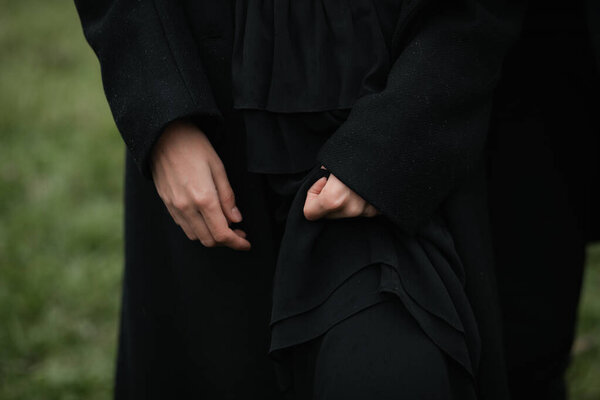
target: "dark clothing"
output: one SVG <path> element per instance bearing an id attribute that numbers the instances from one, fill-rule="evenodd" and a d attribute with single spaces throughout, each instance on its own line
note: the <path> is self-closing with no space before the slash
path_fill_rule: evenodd
<path id="1" fill-rule="evenodd" d="M 302 210 L 306 193 L 311 185 L 322 176 L 328 176 L 329 172 L 317 167 L 302 176 L 270 175 L 266 177 L 270 187 L 280 198 L 274 208 L 275 216 L 279 215 L 283 233 L 282 238 L 274 240 L 280 244 L 274 282 L 271 322 L 272 334 L 270 348 L 276 359 L 285 359 L 289 348 L 317 337 L 346 318 L 394 295 L 415 320 L 425 336 L 434 343 L 473 379 L 479 363 L 480 341 L 476 321 L 464 289 L 464 270 L 451 236 L 439 215 L 432 216 L 432 221 L 420 228 L 417 235 L 410 237 L 396 230 L 389 220 L 383 217 L 309 221 L 304 218 Z"/>
<path id="2" fill-rule="evenodd" d="M 509 381 L 513 400 L 539 398 L 558 400 L 566 398 L 565 376 L 575 332 L 575 324 L 583 271 L 586 240 L 599 237 L 600 219 L 598 215 L 600 171 L 600 127 L 597 116 L 600 106 L 600 86 L 583 1 L 532 1 L 525 20 L 522 36 L 507 57 L 502 78 L 496 96 L 490 143 L 490 203 L 497 272 L 503 318 Z"/>
<path id="3" fill-rule="evenodd" d="M 352 218 L 336 220 L 306 221 L 301 212 L 307 188 L 321 177 L 330 174 L 317 166 L 313 170 L 298 174 L 265 175 L 275 230 L 274 243 L 279 244 L 271 318 L 271 336 L 270 351 L 276 361 L 276 370 L 282 391 L 300 400 L 308 392 L 331 394 L 351 388 L 349 384 L 344 388 L 328 386 L 348 377 L 341 368 L 329 371 L 321 371 L 318 364 L 350 364 L 346 368 L 355 369 L 367 361 L 366 352 L 374 359 L 381 353 L 371 340 L 385 337 L 386 341 L 378 345 L 388 347 L 389 354 L 407 352 L 405 356 L 394 360 L 369 363 L 373 380 L 378 382 L 395 373 L 396 378 L 374 391 L 367 376 L 362 381 L 365 387 L 355 391 L 354 398 L 391 398 L 398 393 L 393 390 L 403 386 L 415 391 L 414 398 L 420 398 L 419 393 L 445 394 L 439 398 L 462 399 L 465 392 L 474 394 L 473 378 L 479 359 L 480 344 L 475 320 L 465 294 L 463 269 L 447 229 L 439 218 L 423 227 L 416 238 L 408 238 L 397 232 L 385 218 Z M 441 377 L 457 377 L 450 383 L 434 389 L 423 375 L 420 379 L 413 378 L 419 368 L 405 349 L 421 350 L 424 342 L 428 342 L 420 363 L 429 364 L 430 375 Z M 355 326 L 366 318 L 374 323 L 359 330 Z M 298 362 L 300 356 L 318 360 L 317 364 Z M 381 314 L 377 305 L 388 301 L 394 306 L 383 306 L 388 312 Z M 358 353 L 353 344 L 361 342 L 367 345 Z M 354 378 L 355 385 L 362 379 Z M 336 345 L 320 345 L 332 342 Z M 344 340 L 336 339 L 343 334 Z"/>
<path id="4" fill-rule="evenodd" d="M 398 19 L 401 2 L 392 0 L 356 0 L 343 2 L 326 0 L 297 1 L 291 0 L 235 0 L 235 6 L 232 72 L 234 108 L 262 110 L 281 113 L 300 112 L 312 112 L 352 107 L 357 97 L 382 91 L 390 66 L 390 48 L 394 26 Z"/>
<path id="5" fill-rule="evenodd" d="M 107 98 L 128 149 L 126 189 L 126 264 L 116 393 L 119 398 L 207 397 L 212 398 L 277 398 L 267 356 L 269 311 L 276 250 L 265 193 L 264 177 L 246 170 L 244 123 L 238 111 L 233 109 L 231 70 L 233 38 L 233 1 L 189 1 L 77 0 L 85 34 L 100 59 Z M 342 181 L 377 208 L 399 233 L 419 239 L 419 232 L 439 215 L 448 229 L 464 271 L 464 291 L 473 312 L 481 342 L 479 363 L 473 367 L 478 395 L 484 399 L 506 399 L 485 197 L 483 156 L 493 92 L 504 53 L 519 30 L 521 7 L 512 1 L 489 0 L 423 1 L 403 1 L 391 44 L 391 69 L 384 89 L 358 98 L 347 118 L 318 151 L 316 165 L 323 164 Z M 167 122 L 183 117 L 192 118 L 207 132 L 226 168 L 244 219 L 241 224 L 254 248 L 246 253 L 224 248 L 205 248 L 197 242 L 190 242 L 170 218 L 154 188 L 148 164 L 151 148 Z"/>
<path id="6" fill-rule="evenodd" d="M 247 168 L 249 172 L 280 174 L 305 172 L 314 166 L 317 153 L 325 142 L 348 116 L 349 109 L 342 109 L 309 113 L 273 113 L 261 110 L 243 110 L 246 134 L 246 146 Z"/>
<path id="7" fill-rule="evenodd" d="M 359 400 L 372 399 L 472 400 L 476 399 L 476 393 L 468 375 L 456 364 L 443 355 L 435 345 L 423 335 L 420 327 L 398 300 L 392 298 L 365 309 L 336 325 L 323 336 L 294 348 L 289 368 L 297 373 L 291 377 L 285 400 L 312 399 L 316 400 L 335 399 Z"/>
<path id="8" fill-rule="evenodd" d="M 302 1 L 238 0 L 235 5 L 234 38 L 232 61 L 232 73 L 234 108 L 242 111 L 246 129 L 248 168 L 250 172 L 271 173 L 295 173 L 308 170 L 314 165 L 316 155 L 321 146 L 345 119 L 356 98 L 383 90 L 390 67 L 390 49 L 394 26 L 399 14 L 401 1 L 393 0 L 360 0 L 349 2 L 335 2 L 323 0 Z"/>
<path id="9" fill-rule="evenodd" d="M 271 318 L 271 350 L 281 360 L 289 348 L 315 338 L 343 320 L 383 299 L 382 293 L 394 293 L 418 322 L 425 334 L 472 377 L 479 362 L 480 343 L 475 319 L 464 290 L 464 270 L 442 217 L 436 212 L 413 237 L 405 234 L 384 217 L 347 219 L 336 221 L 306 221 L 303 209 L 307 191 L 316 180 L 330 174 L 316 165 L 316 154 L 322 145 L 344 122 L 346 118 L 335 118 L 353 105 L 357 98 L 383 90 L 388 73 L 393 22 L 397 19 L 399 5 L 384 1 L 361 0 L 348 4 L 315 0 L 304 2 L 236 1 L 235 32 L 232 75 L 235 109 L 241 110 L 245 127 L 248 152 L 249 171 L 280 174 L 266 177 L 272 189 L 285 199 L 276 208 L 284 231 L 278 251 Z M 305 159 L 309 171 L 293 171 L 289 152 Z M 376 269 L 368 272 L 377 277 L 375 286 L 360 278 L 365 269 Z M 293 140 L 299 143 L 299 147 L 277 146 Z M 310 148 L 314 137 L 320 138 L 318 145 Z M 297 172 L 291 178 L 281 172 Z"/>

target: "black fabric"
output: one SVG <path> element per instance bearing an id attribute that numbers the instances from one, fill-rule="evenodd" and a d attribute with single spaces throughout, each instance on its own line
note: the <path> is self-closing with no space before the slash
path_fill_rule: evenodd
<path id="1" fill-rule="evenodd" d="M 431 341 L 460 365 L 473 377 L 479 363 L 480 343 L 476 322 L 464 290 L 464 271 L 450 235 L 442 219 L 438 216 L 428 224 L 423 226 L 415 237 L 410 237 L 399 231 L 386 219 L 380 216 L 372 218 L 363 217 L 332 220 L 307 221 L 303 214 L 303 207 L 307 191 L 320 177 L 328 176 L 329 172 L 316 166 L 300 180 L 297 173 L 291 180 L 286 175 L 266 176 L 273 191 L 288 198 L 279 205 L 287 211 L 275 211 L 278 215 L 286 217 L 280 222 L 285 225 L 279 250 L 273 286 L 273 304 L 271 316 L 272 337 L 269 349 L 277 358 L 282 350 L 315 338 L 343 319 L 383 299 L 382 293 L 392 293 L 398 297 Z M 366 269 L 376 269 L 379 278 L 374 286 L 357 277 Z"/>
<path id="2" fill-rule="evenodd" d="M 350 108 L 358 97 L 383 90 L 390 65 L 390 48 L 393 30 L 402 2 L 397 0 L 357 0 L 350 2 L 339 2 L 327 0 L 297 1 L 251 0 L 236 0 L 235 11 L 235 34 L 232 59 L 232 73 L 234 108 L 242 111 L 246 124 L 248 171 L 263 173 L 297 173 L 308 169 L 314 165 L 316 154 L 325 141 L 346 118 Z"/>
<path id="3" fill-rule="evenodd" d="M 206 134 L 217 135 L 218 127 L 222 122 L 222 115 L 215 102 L 209 81 L 203 68 L 203 63 L 188 25 L 179 23 L 185 18 L 179 3 L 171 1 L 99 0 L 75 0 L 87 39 L 100 61 L 104 89 L 116 123 L 131 154 L 144 175 L 150 177 L 149 161 L 150 150 L 163 129 L 169 122 L 181 118 L 201 118 Z"/>
<path id="4" fill-rule="evenodd" d="M 383 89 L 390 64 L 390 52 L 387 46 L 393 33 L 394 22 L 398 19 L 400 1 L 380 0 L 356 0 L 345 2 L 326 0 L 296 1 L 290 0 L 235 0 L 235 35 L 232 60 L 232 78 L 234 86 L 234 107 L 238 109 L 256 109 L 282 113 L 319 111 L 350 108 L 357 97 Z"/>
<path id="5" fill-rule="evenodd" d="M 460 367 L 449 359 L 428 339 L 398 299 L 392 297 L 363 310 L 337 324 L 325 334 L 313 340 L 293 348 L 285 369 L 291 371 L 285 393 L 285 400 L 312 399 L 316 400 L 333 399 L 399 399 L 422 399 L 473 400 L 477 398 L 471 379 Z"/>
<path id="6" fill-rule="evenodd" d="M 600 71 L 600 3 L 594 0 L 586 0 L 586 13 L 588 28 L 596 59 L 596 66 Z"/>
<path id="7" fill-rule="evenodd" d="M 434 12 L 420 24 L 414 35 L 395 60 L 383 91 L 361 97 L 354 105 L 348 118 L 319 151 L 318 160 L 343 182 L 380 210 L 407 232 L 412 233 L 475 168 L 481 157 L 487 134 L 493 91 L 499 78 L 503 56 L 512 40 L 516 39 L 522 10 L 518 2 L 491 1 L 451 1 L 436 3 Z"/>
<path id="8" fill-rule="evenodd" d="M 260 180 L 246 169 L 244 124 L 239 112 L 233 109 L 231 73 L 234 5 L 232 1 L 186 0 L 172 1 L 76 0 L 86 37 L 99 55 L 108 101 L 128 148 L 126 191 L 126 278 L 124 284 L 123 338 L 119 352 L 120 360 L 116 392 L 122 398 L 169 397 L 168 392 L 215 398 L 272 398 L 269 374 L 266 364 L 268 315 L 274 260 L 273 245 Z M 392 66 L 383 91 L 360 97 L 347 119 L 321 148 L 318 161 L 374 206 L 399 229 L 413 233 L 438 210 L 445 221 L 465 271 L 465 289 L 481 338 L 481 359 L 476 373 L 478 395 L 484 399 L 506 399 L 487 218 L 480 149 L 487 132 L 487 100 L 494 86 L 503 55 L 519 28 L 520 2 L 498 0 L 404 1 L 391 43 Z M 244 219 L 241 224 L 253 245 L 253 250 L 243 254 L 226 248 L 205 248 L 196 242 L 189 242 L 168 215 L 153 186 L 147 165 L 152 144 L 166 123 L 181 116 L 191 116 L 208 133 L 226 169 Z"/>
<path id="9" fill-rule="evenodd" d="M 567 398 L 565 375 L 570 360 L 584 266 L 586 241 L 599 238 L 600 220 L 598 211 L 600 170 L 600 127 L 597 116 L 600 105 L 600 82 L 593 45 L 588 33 L 588 21 L 600 18 L 600 14 L 585 14 L 584 1 L 540 1 L 531 1 L 524 25 L 522 35 L 506 58 L 503 77 L 497 89 L 489 148 L 489 174 L 490 204 L 495 250 L 495 261 L 500 292 L 509 383 L 513 400 L 540 398 L 558 400 Z M 558 56 L 556 48 L 562 49 Z"/>
<path id="10" fill-rule="evenodd" d="M 318 112 L 304 113 L 274 113 L 262 110 L 243 110 L 245 128 L 247 132 L 246 143 L 247 169 L 251 172 L 261 173 L 282 174 L 298 173 L 309 169 L 315 165 L 316 155 L 323 144 L 347 117 L 349 110 L 343 109 Z"/>
<path id="11" fill-rule="evenodd" d="M 286 229 L 285 214 L 292 209 L 298 182 L 308 182 L 306 173 L 292 175 L 253 175 L 251 201 L 242 202 L 248 211 L 248 232 L 254 246 L 250 258 L 231 251 L 221 254 L 221 259 L 227 257 L 227 262 L 197 265 L 196 261 L 208 250 L 196 242 L 180 241 L 173 249 L 172 260 L 150 263 L 163 255 L 144 232 L 149 226 L 138 225 L 132 234 L 136 245 L 146 247 L 148 252 L 129 254 L 125 270 L 116 399 L 161 399 L 167 396 L 220 399 L 251 398 L 283 399 L 283 393 L 303 393 L 314 388 L 324 391 L 343 389 L 327 385 L 332 371 L 324 371 L 316 365 L 298 363 L 297 358 L 308 351 L 323 363 L 347 363 L 352 341 L 361 341 L 364 337 L 355 327 L 364 317 L 374 322 L 361 328 L 381 347 L 356 354 L 347 367 L 360 368 L 365 356 L 377 357 L 385 349 L 396 352 L 414 351 L 414 357 L 393 358 L 398 369 L 391 370 L 389 364 L 380 364 L 372 369 L 374 379 L 383 379 L 393 373 L 396 378 L 390 384 L 370 393 L 369 398 L 387 398 L 391 390 L 405 386 L 417 391 L 454 394 L 447 398 L 466 399 L 458 393 L 474 391 L 474 383 L 471 374 L 428 335 L 428 326 L 422 324 L 422 317 L 431 313 L 408 299 L 411 293 L 398 286 L 398 273 L 390 267 L 370 263 L 349 278 L 343 287 L 351 294 L 340 307 L 330 299 L 313 315 L 336 316 L 324 325 L 315 324 L 318 330 L 299 346 L 290 346 L 276 355 L 277 363 L 273 365 L 267 356 L 268 346 L 270 291 L 276 255 L 282 246 L 290 246 L 282 237 Z M 139 180 L 128 186 L 128 194 L 145 192 L 153 199 L 151 209 L 126 210 L 129 217 L 152 211 L 169 221 L 169 216 L 147 181 Z M 365 218 L 355 220 L 352 229 L 375 231 L 372 227 L 386 222 Z M 415 277 L 416 269 L 403 280 L 408 290 L 420 289 L 427 279 Z M 346 305 L 366 298 L 372 301 L 340 316 L 336 311 L 349 309 Z M 397 304 L 382 315 L 372 305 L 391 301 Z M 442 314 L 450 304 L 437 304 L 438 312 L 454 324 L 463 324 L 451 315 Z M 430 372 L 414 380 L 416 361 Z M 175 224 L 170 224 L 165 236 L 183 235 Z M 333 268 L 343 266 L 344 258 L 327 258 Z M 432 387 L 431 374 L 444 381 L 444 385 Z M 343 335 L 348 343 L 335 345 L 337 335 Z M 320 170 L 310 173 L 311 180 L 327 172 Z M 366 380 L 362 392 L 374 390 Z M 431 306 L 437 299 L 421 298 Z M 314 381 L 308 379 L 316 374 L 321 377 Z M 450 264 L 439 263 L 441 271 Z M 385 239 L 385 234 L 369 240 Z M 419 264 L 406 262 L 408 268 Z M 432 332 L 439 337 L 443 330 Z M 387 337 L 385 344 L 378 340 Z M 424 289 L 428 295 L 437 295 Z"/>

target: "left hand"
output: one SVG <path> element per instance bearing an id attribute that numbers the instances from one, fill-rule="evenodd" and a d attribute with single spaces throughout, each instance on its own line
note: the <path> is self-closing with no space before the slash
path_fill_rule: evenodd
<path id="1" fill-rule="evenodd" d="M 380 214 L 378 210 L 353 191 L 332 174 L 327 177 L 323 177 L 316 181 L 308 191 L 303 211 L 306 218 L 312 221 L 322 218 L 337 219 L 337 218 L 368 217 L 373 217 Z M 326 169 L 323 165 L 321 169 Z"/>

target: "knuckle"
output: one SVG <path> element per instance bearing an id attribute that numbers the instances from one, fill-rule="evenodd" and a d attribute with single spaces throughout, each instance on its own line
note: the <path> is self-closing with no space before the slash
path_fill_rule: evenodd
<path id="1" fill-rule="evenodd" d="M 218 169 L 220 169 L 225 170 L 225 166 L 220 157 L 216 156 L 212 158 L 211 159 L 212 167 Z"/>
<path id="2" fill-rule="evenodd" d="M 198 206 L 199 207 L 204 208 L 213 206 L 215 203 L 215 197 L 212 193 L 204 192 L 205 193 L 198 194 L 194 196 L 194 204 Z"/>
<path id="3" fill-rule="evenodd" d="M 348 212 L 350 215 L 350 216 L 354 217 L 362 215 L 364 211 L 364 207 L 360 205 L 353 205 L 349 207 Z"/>
<path id="4" fill-rule="evenodd" d="M 187 210 L 189 207 L 189 203 L 186 199 L 182 198 L 177 198 L 179 199 L 173 199 L 171 202 L 172 206 L 176 209 L 181 210 Z"/>
<path id="5" fill-rule="evenodd" d="M 221 197 L 223 202 L 230 203 L 234 202 L 235 198 L 234 192 L 230 189 L 226 189 L 222 194 Z"/>
<path id="6" fill-rule="evenodd" d="M 325 208 L 329 209 L 334 210 L 338 209 L 342 207 L 344 203 L 344 199 L 341 197 L 335 196 L 328 196 L 323 199 L 323 204 Z"/>
<path id="7" fill-rule="evenodd" d="M 207 207 L 210 201 L 209 197 L 204 194 L 199 194 L 201 195 L 196 195 L 193 197 L 193 201 L 196 206 L 201 207 Z"/>

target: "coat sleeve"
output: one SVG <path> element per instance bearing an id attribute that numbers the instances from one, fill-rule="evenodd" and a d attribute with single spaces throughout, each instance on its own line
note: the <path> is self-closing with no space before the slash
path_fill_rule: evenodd
<path id="1" fill-rule="evenodd" d="M 136 164 L 145 177 L 151 179 L 149 160 L 152 147 L 167 123 L 180 118 L 193 118 L 213 141 L 222 123 L 222 115 L 217 107 L 195 43 L 183 12 L 177 0 L 75 0 L 85 36 L 99 59 L 105 93 L 117 126 Z"/>
<path id="2" fill-rule="evenodd" d="M 384 90 L 359 98 L 355 103 L 348 118 L 319 150 L 318 160 L 343 182 L 388 217 L 405 232 L 413 234 L 417 227 L 433 213 L 481 159 L 487 134 L 493 90 L 498 79 L 503 58 L 511 42 L 518 36 L 525 8 L 523 3 L 500 0 L 437 0 L 419 12 L 418 23 L 413 24 L 410 36 L 402 32 L 404 43 L 392 66 Z"/>

